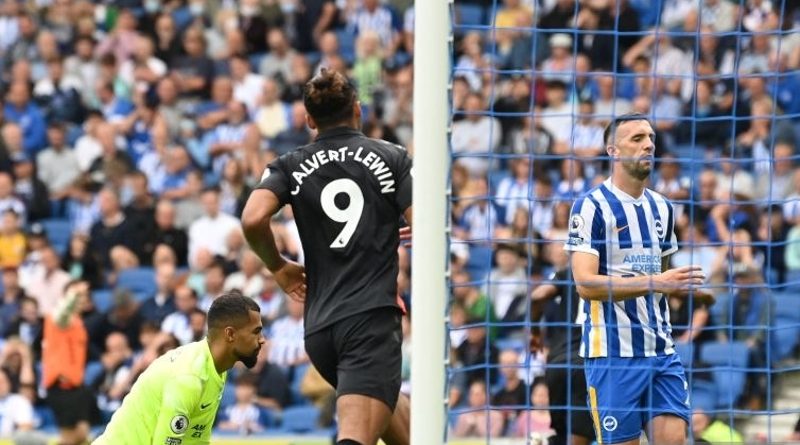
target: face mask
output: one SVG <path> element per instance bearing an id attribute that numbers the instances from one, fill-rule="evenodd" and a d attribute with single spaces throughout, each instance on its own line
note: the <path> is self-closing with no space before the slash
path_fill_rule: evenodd
<path id="1" fill-rule="evenodd" d="M 157 0 L 149 0 L 144 3 L 144 8 L 147 12 L 152 13 L 157 11 L 160 7 L 160 2 Z"/>
<path id="2" fill-rule="evenodd" d="M 296 5 L 294 1 L 283 1 L 280 6 L 283 13 L 286 14 L 290 14 L 294 12 L 296 8 Z"/>
<path id="3" fill-rule="evenodd" d="M 120 191 L 120 203 L 124 206 L 129 205 L 133 200 L 134 195 L 133 188 L 128 185 L 124 185 Z"/>
<path id="4" fill-rule="evenodd" d="M 258 12 L 258 8 L 254 6 L 248 5 L 243 5 L 240 10 L 241 14 L 246 17 L 251 17 L 255 16 Z"/>
<path id="5" fill-rule="evenodd" d="M 199 16 L 204 15 L 205 9 L 204 4 L 202 3 L 191 3 L 189 6 L 190 13 L 195 17 Z"/>

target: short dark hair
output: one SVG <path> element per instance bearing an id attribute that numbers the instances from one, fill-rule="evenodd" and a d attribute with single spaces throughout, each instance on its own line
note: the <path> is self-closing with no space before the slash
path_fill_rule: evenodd
<path id="1" fill-rule="evenodd" d="M 250 319 L 249 311 L 261 312 L 258 304 L 252 299 L 245 296 L 237 290 L 231 290 L 221 295 L 214 300 L 207 314 L 207 321 L 209 329 L 223 329 L 228 326 L 242 326 Z"/>
<path id="2" fill-rule="evenodd" d="M 604 131 L 603 138 L 604 143 L 607 147 L 610 143 L 610 138 L 616 133 L 616 129 L 623 123 L 631 121 L 635 121 L 644 120 L 650 123 L 649 117 L 641 113 L 632 112 L 620 115 L 614 118 L 606 127 Z"/>
<path id="3" fill-rule="evenodd" d="M 353 106 L 357 99 L 356 87 L 343 75 L 333 70 L 322 68 L 320 73 L 307 82 L 303 89 L 303 102 L 306 109 L 319 127 L 327 127 L 344 122 L 351 118 Z"/>

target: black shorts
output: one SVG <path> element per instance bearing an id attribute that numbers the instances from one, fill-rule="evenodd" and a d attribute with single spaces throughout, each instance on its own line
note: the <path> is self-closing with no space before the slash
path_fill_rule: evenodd
<path id="1" fill-rule="evenodd" d="M 393 412 L 397 401 L 401 384 L 402 342 L 401 313 L 397 307 L 382 307 L 348 317 L 310 335 L 305 338 L 305 349 L 313 365 L 320 373 L 336 390 L 337 396 L 352 394 L 363 395 L 383 401 Z"/>
<path id="2" fill-rule="evenodd" d="M 570 410 L 554 408 L 550 408 L 551 420 L 551 426 L 556 432 L 556 436 L 551 438 L 549 443 L 553 445 L 570 443 L 569 435 L 576 435 L 588 438 L 592 440 L 596 437 L 587 401 L 587 387 L 582 363 L 572 364 L 570 368 L 566 368 L 564 362 L 547 367 L 545 376 L 550 396 L 550 405 L 554 407 L 569 407 Z"/>
<path id="3" fill-rule="evenodd" d="M 89 389 L 83 386 L 78 388 L 70 389 L 62 389 L 57 386 L 53 386 L 47 390 L 47 403 L 54 413 L 57 426 L 61 428 L 70 428 L 75 427 L 78 423 L 84 421 L 89 422 L 92 420 L 93 408 L 93 403 L 96 409 L 96 402 L 94 396 Z"/>

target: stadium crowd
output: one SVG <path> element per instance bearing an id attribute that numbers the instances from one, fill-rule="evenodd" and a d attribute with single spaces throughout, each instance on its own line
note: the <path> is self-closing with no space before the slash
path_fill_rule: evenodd
<path id="1" fill-rule="evenodd" d="M 1 293 L 0 304 L 0 437 L 24 430 L 68 425 L 63 441 L 85 424 L 103 425 L 146 365 L 166 350 L 204 337 L 205 313 L 216 296 L 234 287 L 259 302 L 269 339 L 255 370 L 232 373 L 218 429 L 244 434 L 273 430 L 301 432 L 332 425 L 333 392 L 309 364 L 303 348 L 302 305 L 284 296 L 260 261 L 245 245 L 237 217 L 268 162 L 314 138 L 305 123 L 301 88 L 321 66 L 347 72 L 360 91 L 365 134 L 421 150 L 435 147 L 412 147 L 412 106 L 414 11 L 411 0 L 3 0 L 0 4 L 0 240 Z M 533 356 L 528 355 L 528 329 L 494 324 L 527 320 L 530 291 L 568 263 L 562 251 L 572 200 L 607 175 L 601 131 L 611 116 L 633 110 L 653 116 L 660 162 L 651 186 L 681 205 L 676 231 L 683 246 L 674 263 L 700 263 L 732 301 L 713 308 L 671 306 L 675 339 L 684 344 L 737 340 L 747 344 L 750 366 L 763 367 L 772 363 L 764 329 L 728 329 L 771 323 L 770 293 L 800 281 L 800 170 L 796 166 L 800 96 L 800 19 L 787 1 L 665 0 L 654 9 L 647 0 L 544 0 L 458 0 L 454 8 L 455 32 L 452 90 L 452 222 L 452 356 L 451 407 L 505 406 L 453 416 L 453 436 L 525 436 L 550 430 L 547 387 L 538 378 L 547 362 L 547 344 Z M 273 222 L 280 250 L 301 262 L 304 254 L 289 207 Z M 763 372 L 749 379 L 738 404 L 763 408 L 766 383 Z M 400 247 L 399 292 L 411 309 L 409 251 Z M 411 331 L 405 319 L 404 378 L 408 380 Z M 80 297 L 74 307 L 64 307 L 66 287 L 75 286 Z M 63 327 L 55 316 L 77 312 L 82 322 Z M 53 394 L 81 395 L 65 406 Z"/>

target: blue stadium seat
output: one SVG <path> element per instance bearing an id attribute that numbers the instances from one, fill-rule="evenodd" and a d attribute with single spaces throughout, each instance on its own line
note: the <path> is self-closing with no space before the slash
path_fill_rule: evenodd
<path id="1" fill-rule="evenodd" d="M 776 293 L 772 295 L 772 303 L 774 310 L 772 322 L 773 329 L 771 340 L 771 357 L 772 362 L 781 360 L 790 356 L 800 342 L 800 296 L 794 293 Z"/>
<path id="2" fill-rule="evenodd" d="M 466 271 L 470 274 L 471 280 L 474 282 L 484 280 L 490 271 L 492 266 L 493 250 L 490 246 L 471 245 L 469 250 L 470 256 L 466 266 Z"/>
<path id="3" fill-rule="evenodd" d="M 263 426 L 268 428 L 272 428 L 278 426 L 278 417 L 274 410 L 267 408 L 263 407 L 259 407 L 259 423 Z"/>
<path id="4" fill-rule="evenodd" d="M 718 397 L 717 393 L 718 393 L 716 385 L 712 382 L 697 379 L 693 381 L 691 391 L 690 398 L 691 408 L 699 408 L 708 412 L 714 410 L 717 404 Z"/>
<path id="5" fill-rule="evenodd" d="M 55 415 L 51 408 L 44 406 L 34 407 L 34 417 L 38 419 L 39 425 L 38 430 L 50 430 L 56 426 Z"/>
<path id="6" fill-rule="evenodd" d="M 104 371 L 103 364 L 99 361 L 92 361 L 87 363 L 84 373 L 84 384 L 89 387 Z"/>
<path id="7" fill-rule="evenodd" d="M 679 357 L 684 368 L 688 369 L 692 368 L 693 364 L 694 354 L 694 345 L 690 343 L 675 343 L 675 350 Z"/>
<path id="8" fill-rule="evenodd" d="M 700 360 L 713 366 L 712 375 L 718 389 L 725 389 L 717 392 L 717 407 L 731 407 L 735 406 L 744 389 L 747 368 L 749 357 L 749 350 L 744 342 L 729 342 L 725 343 L 716 342 L 706 344 L 701 348 Z"/>
<path id="9" fill-rule="evenodd" d="M 291 390 L 293 404 L 298 404 L 303 405 L 309 402 L 302 396 L 300 388 L 304 377 L 310 368 L 310 364 L 301 364 L 294 367 L 292 375 L 292 379 L 290 383 L 290 392 Z"/>
<path id="10" fill-rule="evenodd" d="M 111 309 L 113 305 L 113 291 L 109 290 L 98 290 L 92 292 L 92 299 L 94 303 L 95 307 L 98 312 L 105 313 Z"/>
<path id="11" fill-rule="evenodd" d="M 47 234 L 48 240 L 54 249 L 60 254 L 64 254 L 68 248 L 71 236 L 71 222 L 67 219 L 45 219 L 40 221 Z"/>
<path id="12" fill-rule="evenodd" d="M 315 429 L 317 425 L 318 419 L 321 411 L 316 407 L 312 405 L 305 405 L 307 406 L 291 407 L 284 409 L 282 421 L 282 428 L 284 431 L 298 433 L 307 432 Z"/>
<path id="13" fill-rule="evenodd" d="M 485 15 L 483 7 L 477 5 L 465 4 L 457 4 L 455 7 L 455 20 L 456 26 L 461 25 L 466 25 L 470 26 L 481 25 L 486 23 L 484 20 Z"/>
<path id="14" fill-rule="evenodd" d="M 336 31 L 336 33 L 339 43 L 340 55 L 347 63 L 352 63 L 355 59 L 355 45 L 356 37 L 354 33 L 347 29 L 343 29 Z"/>
<path id="15" fill-rule="evenodd" d="M 157 292 L 157 287 L 155 281 L 155 271 L 151 268 L 143 267 L 139 268 L 126 269 L 120 272 L 117 281 L 117 287 L 126 289 L 136 294 L 138 300 L 142 294 L 146 298 Z"/>

